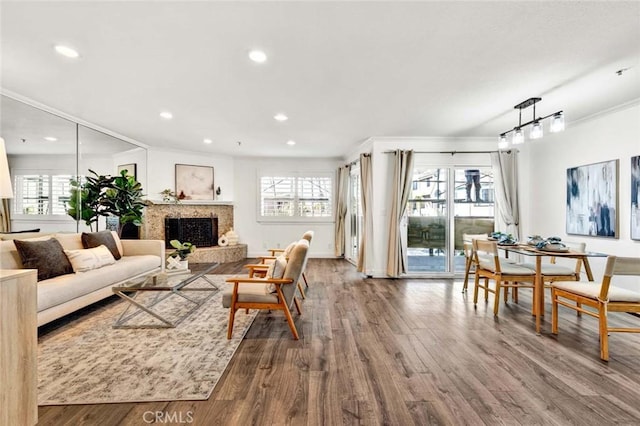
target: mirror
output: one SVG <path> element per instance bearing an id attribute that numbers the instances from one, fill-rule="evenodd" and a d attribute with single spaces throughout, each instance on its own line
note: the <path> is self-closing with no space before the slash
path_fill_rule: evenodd
<path id="1" fill-rule="evenodd" d="M 124 166 L 135 170 L 130 170 L 145 187 L 147 149 L 58 116 L 9 97 L 2 94 L 0 102 L 0 134 L 5 142 L 15 197 L 10 200 L 11 231 L 39 229 L 43 232 L 70 232 L 89 231 L 90 227 L 78 217 L 72 217 L 67 213 L 70 207 L 72 183 L 79 175 L 81 183 L 90 168 L 100 174 L 117 175 L 119 167 Z M 103 230 L 107 226 L 105 218 L 101 217 L 97 229 Z"/>

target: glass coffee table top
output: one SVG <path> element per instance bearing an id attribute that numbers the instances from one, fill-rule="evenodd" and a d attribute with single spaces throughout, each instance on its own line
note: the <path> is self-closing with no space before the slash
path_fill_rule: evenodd
<path id="1" fill-rule="evenodd" d="M 219 263 L 215 263 L 205 269 L 193 274 L 187 270 L 176 272 L 172 271 L 156 273 L 134 279 L 113 287 L 113 292 L 128 302 L 127 306 L 115 323 L 113 328 L 173 328 L 201 306 L 215 294 L 220 289 L 206 276 L 218 267 Z M 142 313 L 146 313 L 156 320 L 151 322 L 133 323 L 130 320 Z M 211 293 L 203 297 L 195 297 L 194 292 L 206 292 Z M 177 296 L 181 300 L 164 301 L 173 296 Z"/>

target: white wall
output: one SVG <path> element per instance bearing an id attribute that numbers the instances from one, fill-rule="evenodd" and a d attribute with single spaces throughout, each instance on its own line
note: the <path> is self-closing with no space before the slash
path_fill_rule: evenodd
<path id="1" fill-rule="evenodd" d="M 334 257 L 334 222 L 261 223 L 257 221 L 258 203 L 258 172 L 274 173 L 293 172 L 329 172 L 334 173 L 343 162 L 333 159 L 267 158 L 269 159 L 253 158 L 235 158 L 235 164 L 234 185 L 235 189 L 234 208 L 234 216 L 235 230 L 238 234 L 241 243 L 248 244 L 248 256 L 253 257 L 265 254 L 265 248 L 285 248 L 290 242 L 300 239 L 303 233 L 308 230 L 313 230 L 315 234 L 310 249 L 310 257 Z"/>
<path id="2" fill-rule="evenodd" d="M 228 201 L 234 201 L 234 159 L 229 156 L 208 153 L 188 152 L 181 150 L 173 150 L 154 148 L 149 148 L 147 155 L 148 160 L 147 167 L 147 186 L 143 186 L 148 200 L 162 200 L 161 192 L 165 189 L 175 190 L 175 164 L 185 164 L 203 166 L 210 166 L 214 168 L 214 187 L 221 187 L 221 200 Z"/>
<path id="3" fill-rule="evenodd" d="M 637 103 L 618 110 L 600 115 L 577 123 L 567 123 L 567 128 L 564 132 L 553 134 L 546 134 L 543 139 L 533 142 L 527 141 L 520 155 L 521 163 L 527 162 L 521 170 L 522 210 L 527 214 L 522 219 L 523 235 L 538 234 L 544 236 L 556 235 L 567 241 L 583 241 L 587 243 L 587 250 L 622 256 L 633 256 L 640 257 L 640 241 L 630 240 L 630 157 L 640 155 L 640 105 Z M 568 235 L 565 230 L 566 198 L 566 172 L 567 168 L 614 159 L 619 159 L 618 226 L 619 238 L 615 239 L 608 238 Z M 597 281 L 601 278 L 604 266 L 604 259 L 592 259 L 590 263 Z M 640 283 L 639 279 L 621 279 L 620 282 L 627 286 Z"/>

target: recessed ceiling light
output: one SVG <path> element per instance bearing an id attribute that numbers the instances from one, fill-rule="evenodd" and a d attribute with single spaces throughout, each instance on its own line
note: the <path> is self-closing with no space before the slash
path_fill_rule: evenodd
<path id="1" fill-rule="evenodd" d="M 210 139 L 206 138 L 202 141 L 206 144 L 211 144 L 214 142 Z"/>
<path id="2" fill-rule="evenodd" d="M 160 113 L 160 117 L 162 117 L 164 119 L 169 120 L 173 118 L 173 116 L 171 112 L 167 111 L 164 111 Z"/>
<path id="3" fill-rule="evenodd" d="M 249 52 L 249 58 L 253 61 L 257 63 L 264 63 L 267 59 L 267 57 L 266 53 L 260 50 L 253 50 Z"/>
<path id="4" fill-rule="evenodd" d="M 290 140 L 286 142 L 287 145 L 292 146 L 296 144 L 296 142 L 292 140 Z"/>
<path id="5" fill-rule="evenodd" d="M 273 117 L 273 118 L 278 121 L 282 122 L 288 120 L 288 118 L 285 114 L 279 113 Z"/>
<path id="6" fill-rule="evenodd" d="M 70 47 L 62 45 L 55 45 L 54 48 L 58 53 L 66 57 L 71 58 L 77 58 L 80 56 L 78 52 L 74 49 Z"/>
<path id="7" fill-rule="evenodd" d="M 54 142 L 58 140 L 56 137 L 48 136 L 43 138 L 45 139 L 45 140 L 50 142 Z"/>

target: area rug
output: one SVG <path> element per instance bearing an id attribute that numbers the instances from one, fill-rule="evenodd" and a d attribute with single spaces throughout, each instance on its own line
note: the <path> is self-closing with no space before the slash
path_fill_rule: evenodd
<path id="1" fill-rule="evenodd" d="M 210 296 L 212 292 L 190 292 L 189 296 L 211 298 L 174 328 L 156 329 L 114 329 L 112 326 L 127 304 L 124 300 L 108 304 L 61 327 L 39 338 L 38 347 L 38 405 L 49 405 L 191 400 L 203 400 L 208 398 L 256 316 L 257 310 L 247 315 L 242 311 L 235 318 L 233 340 L 226 339 L 229 311 L 221 306 L 222 290 Z M 155 306 L 158 310 L 169 316 L 185 313 L 193 306 L 178 296 L 172 295 Z M 207 275 L 219 288 L 223 289 L 228 275 Z M 147 314 L 140 314 L 130 320 L 130 324 L 138 321 L 144 323 L 152 322 Z M 190 284 L 190 287 L 207 287 L 203 279 Z M 139 296 L 151 297 L 152 293 L 144 293 Z"/>

